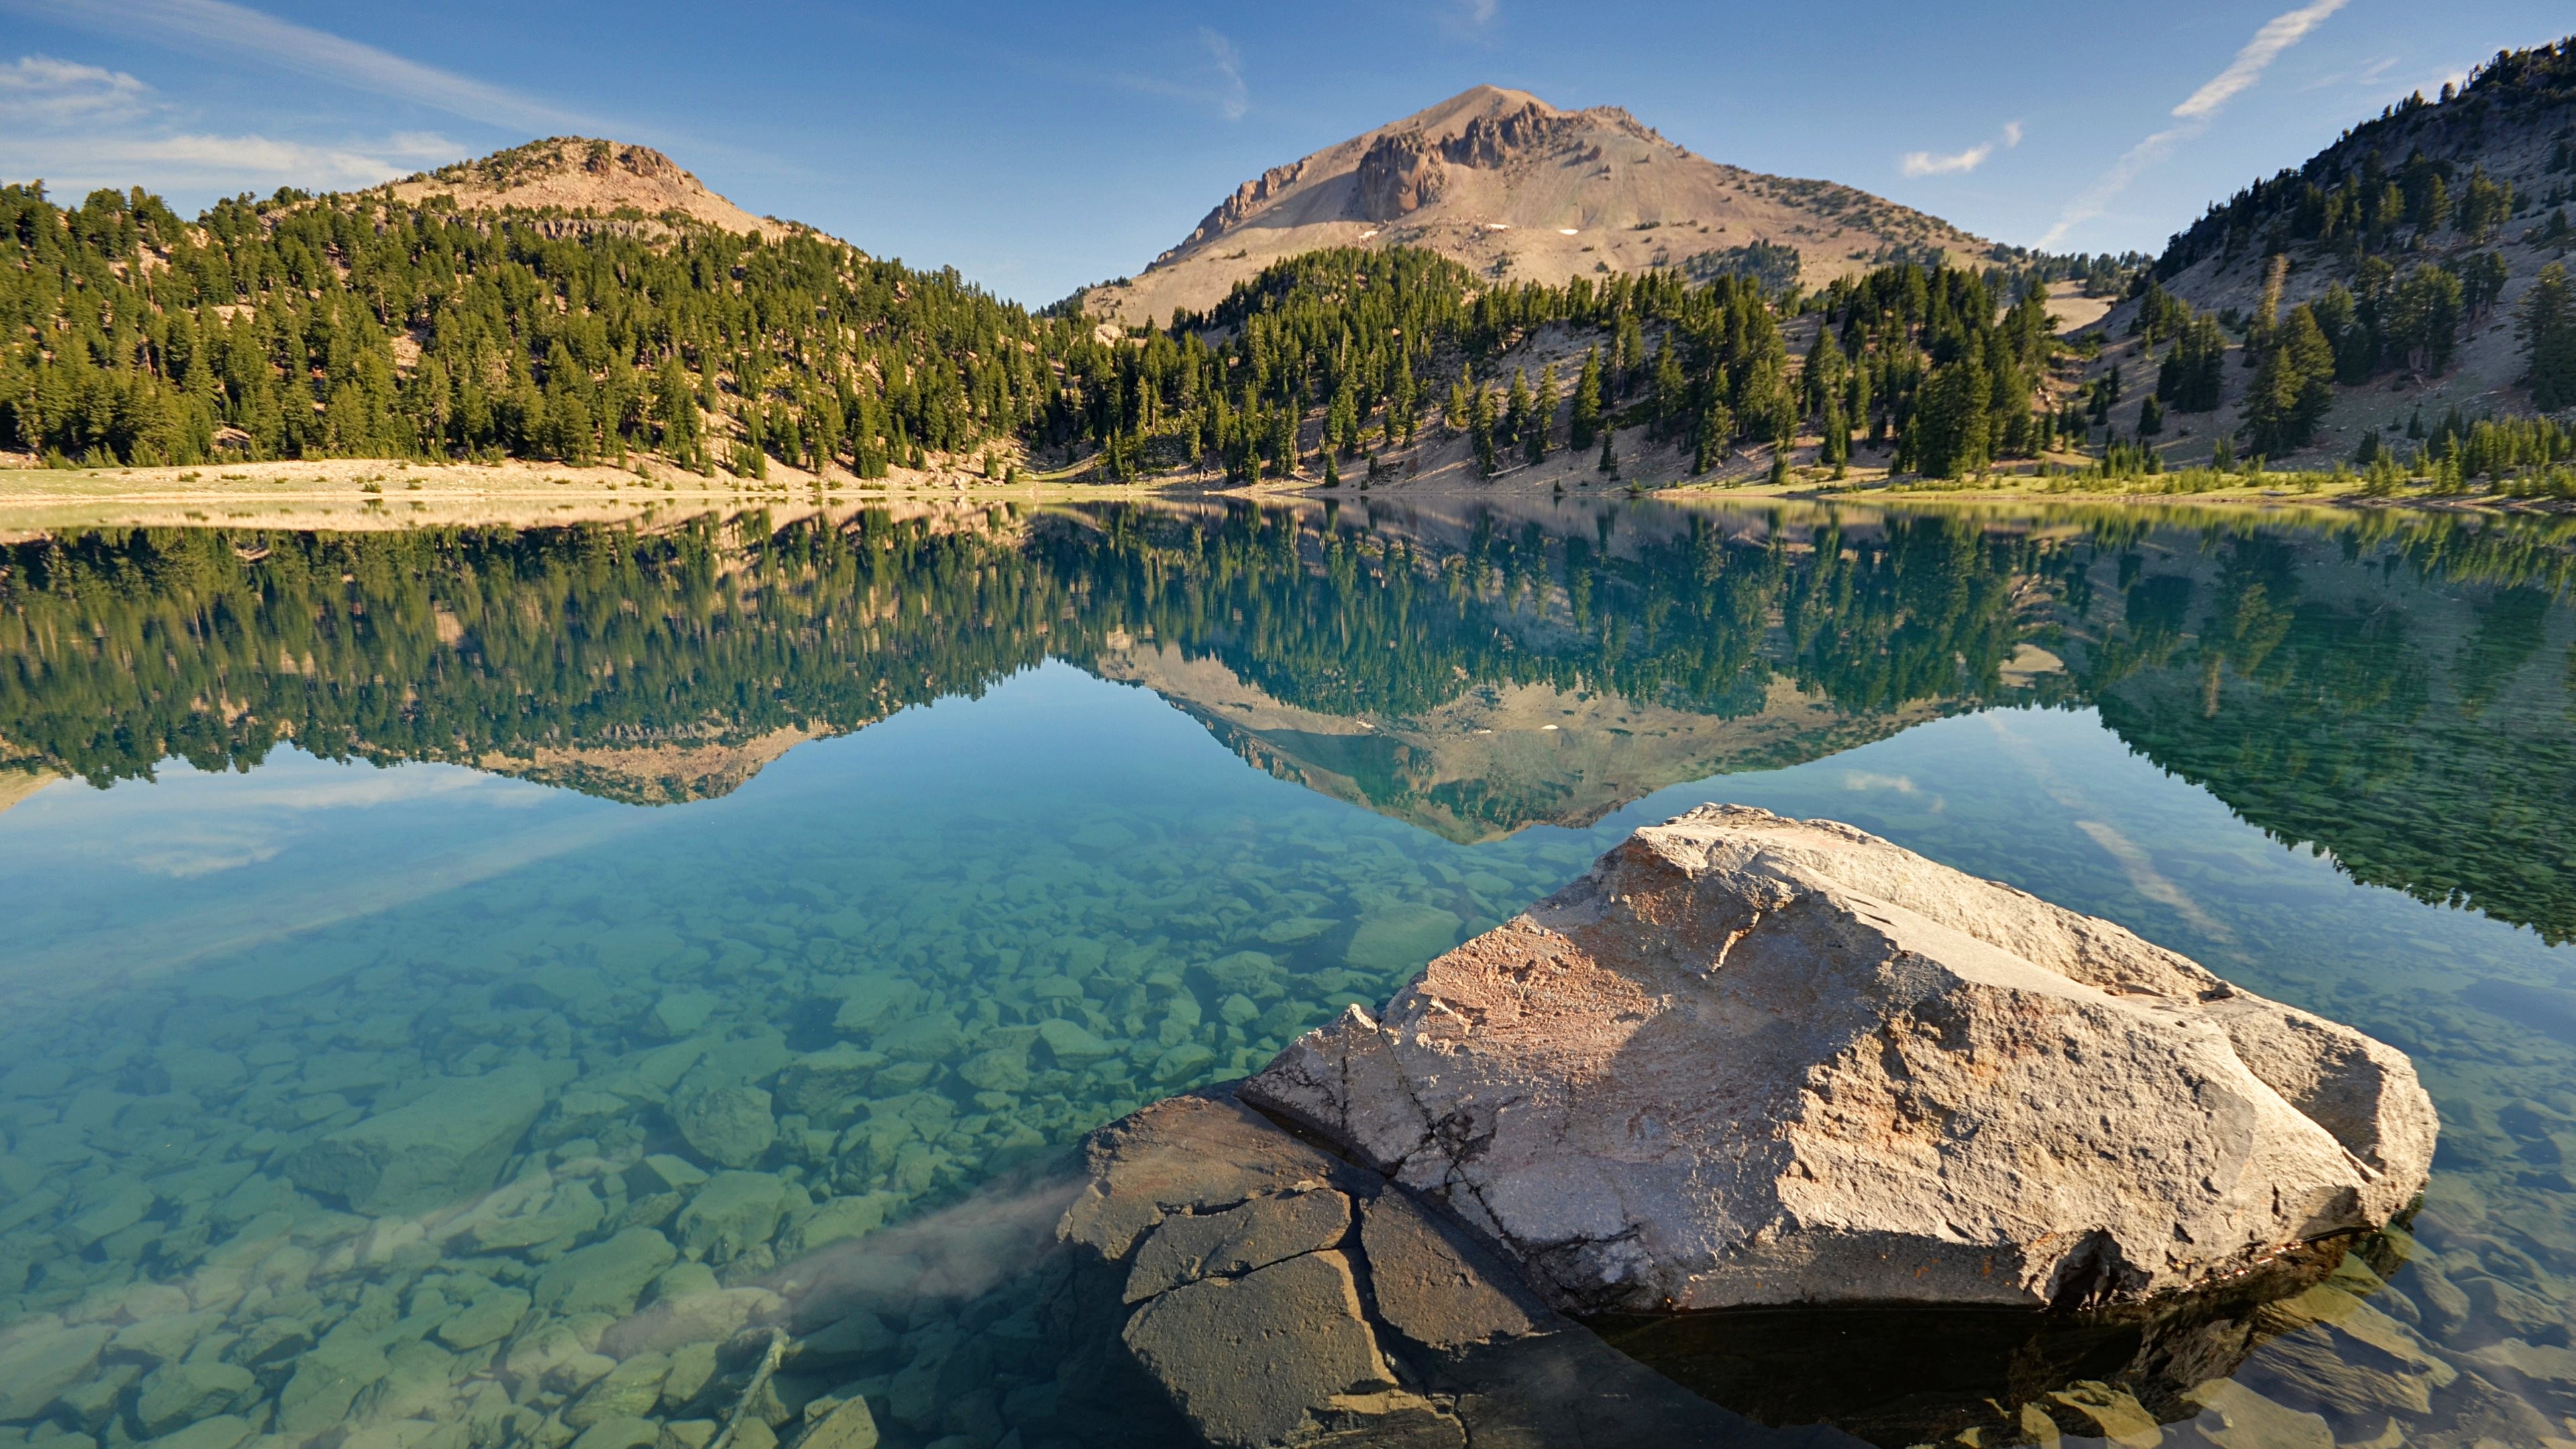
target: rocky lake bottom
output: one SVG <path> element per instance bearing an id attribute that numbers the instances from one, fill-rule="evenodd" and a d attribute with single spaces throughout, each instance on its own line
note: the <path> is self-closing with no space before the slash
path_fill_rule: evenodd
<path id="1" fill-rule="evenodd" d="M 1084 1134 L 1163 1097 L 1256 1072 L 1287 1041 L 1353 1003 L 1374 1008 L 1433 956 L 1567 883 L 1627 830 L 1712 800 L 1848 821 L 1942 862 L 2129 925 L 2255 990 L 2368 1031 L 2412 1055 L 2443 1116 L 2442 1149 L 2421 1211 L 2294 1295 L 2247 1310 L 2215 1377 L 2148 1388 L 2099 1352 L 1928 1414 L 1889 1412 L 1884 1368 L 1930 1328 L 1815 1321 L 1689 1345 L 1632 1344 L 1641 1359 L 1762 1424 L 1837 1426 L 1875 1441 L 2292 1446 L 2576 1442 L 2576 959 L 2535 927 L 2358 879 L 2139 753 L 2090 704 L 1993 701 L 1799 763 L 1668 784 L 1591 821 L 1444 834 L 1309 785 L 1153 691 L 1047 661 L 785 753 L 721 797 L 649 807 L 457 764 L 324 759 L 283 744 L 235 771 L 163 761 L 154 780 L 50 783 L 0 814 L 0 1227 L 0 1448 L 369 1449 L 774 1449 L 993 1449 L 1204 1441 L 1120 1354 L 1095 1282 L 1056 1239 Z M 2534 691 L 2564 715 L 2555 651 L 2576 644 L 2565 605 L 2548 604 Z M 2494 797 L 2418 801 L 2462 822 L 2551 804 Z M 2576 858 L 2530 859 L 2505 874 L 2576 874 Z"/>

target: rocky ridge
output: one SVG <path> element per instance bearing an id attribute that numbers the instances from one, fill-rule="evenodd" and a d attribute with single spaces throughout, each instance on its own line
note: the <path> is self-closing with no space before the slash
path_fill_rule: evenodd
<path id="1" fill-rule="evenodd" d="M 1706 160 L 1674 144 L 1618 107 L 1563 110 L 1525 92 L 1480 85 L 1451 99 L 1243 182 L 1140 276 L 1089 291 L 1087 309 L 1128 323 L 1166 319 L 1177 306 L 1201 312 L 1269 263 L 1323 247 L 1413 245 L 1443 252 L 1490 276 L 1559 282 L 1574 276 L 1671 265 L 1705 274 L 1748 266 L 1756 248 L 1786 249 L 1810 284 L 1896 257 L 1985 256 L 1991 245 L 1930 216 L 1837 183 L 1770 176 Z"/>
<path id="2" fill-rule="evenodd" d="M 386 184 L 380 193 L 398 203 L 415 204 L 435 196 L 447 197 L 464 210 L 562 211 L 575 217 L 608 218 L 629 211 L 651 220 L 676 215 L 729 232 L 777 239 L 798 228 L 772 218 L 756 217 L 706 187 L 699 178 L 653 148 L 595 138 L 554 136 Z"/>

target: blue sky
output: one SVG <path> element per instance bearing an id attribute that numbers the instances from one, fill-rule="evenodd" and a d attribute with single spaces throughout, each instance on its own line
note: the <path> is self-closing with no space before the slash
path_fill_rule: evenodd
<path id="1" fill-rule="evenodd" d="M 233 191 L 356 186 L 550 133 L 608 135 L 659 147 L 749 210 L 808 221 L 879 254 L 958 269 L 1000 293 L 1036 304 L 1143 266 L 1242 179 L 1484 81 L 1529 90 L 1561 106 L 1618 104 L 1700 154 L 1761 170 L 1838 180 L 1892 197 L 1999 240 L 2066 250 L 2154 249 L 2213 199 L 2310 153 L 2388 102 L 2456 76 L 2492 53 L 2576 31 L 2563 0 L 2273 0 L 2122 7 L 1987 3 L 1541 4 L 1534 0 L 1381 0 L 1370 4 L 866 5 L 801 0 L 575 5 L 536 0 L 258 0 L 0 0 L 0 179 L 43 178 L 62 197 L 102 184 L 149 186 L 188 211 Z"/>

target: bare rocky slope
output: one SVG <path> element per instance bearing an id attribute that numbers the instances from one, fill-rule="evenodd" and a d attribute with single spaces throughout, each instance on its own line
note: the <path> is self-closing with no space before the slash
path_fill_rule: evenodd
<path id="1" fill-rule="evenodd" d="M 1129 323 L 1168 320 L 1175 307 L 1203 311 L 1269 263 L 1324 247 L 1409 245 L 1440 251 L 1490 276 L 1560 282 L 1577 275 L 1680 266 L 1706 275 L 1729 269 L 1786 272 L 1793 253 L 1798 277 L 1812 284 L 1896 258 L 1984 257 L 1992 245 L 1928 215 L 1836 183 L 1765 175 L 1696 156 L 1614 106 L 1565 111 L 1525 92 L 1482 86 L 1246 181 L 1140 276 L 1090 290 L 1085 309 Z"/>
<path id="2" fill-rule="evenodd" d="M 771 218 L 756 217 L 706 187 L 698 178 L 655 149 L 603 139 L 554 136 L 386 184 L 378 191 L 392 201 L 413 205 L 442 194 L 466 210 L 560 211 L 569 218 L 615 218 L 629 213 L 640 219 L 657 219 L 674 214 L 736 234 L 751 233 L 773 238 L 803 228 Z"/>

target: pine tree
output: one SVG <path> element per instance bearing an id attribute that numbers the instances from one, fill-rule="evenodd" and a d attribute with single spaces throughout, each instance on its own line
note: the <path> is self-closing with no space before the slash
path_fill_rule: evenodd
<path id="1" fill-rule="evenodd" d="M 1496 427 L 1491 390 L 1479 386 L 1473 389 L 1469 407 L 1471 440 L 1480 476 L 1490 478 L 1499 471 L 1497 454 Z"/>
<path id="2" fill-rule="evenodd" d="M 2294 307 L 2259 366 L 2244 407 L 2249 449 L 2271 458 L 2308 446 L 2333 399 L 2334 354 L 2309 306 Z"/>
<path id="3" fill-rule="evenodd" d="M 2528 370 L 2527 378 L 2535 406 L 2545 412 L 2576 405 L 2576 291 L 2572 291 L 2565 266 L 2555 262 L 2543 267 L 2517 310 L 2517 328 Z"/>
<path id="4" fill-rule="evenodd" d="M 1605 428 L 1601 435 L 1601 445 L 1595 471 L 1615 479 L 1618 474 L 1618 465 L 1615 453 L 1615 429 Z"/>
<path id="5" fill-rule="evenodd" d="M 1597 346 L 1588 351 L 1576 383 L 1571 410 L 1569 447 L 1578 450 L 1591 448 L 1602 421 L 1602 368 L 1600 352 Z"/>
<path id="6" fill-rule="evenodd" d="M 1912 440 L 1912 460 L 1916 471 L 1928 477 L 1962 478 L 1983 470 L 1990 458 L 1989 380 L 1975 350 L 1963 350 L 1955 362 L 1936 368 L 1924 384 L 1907 437 Z"/>
<path id="7" fill-rule="evenodd" d="M 1533 429 L 1534 399 L 1527 382 L 1525 370 L 1515 368 L 1508 392 L 1501 425 L 1501 443 L 1515 448 L 1523 446 Z"/>
<path id="8" fill-rule="evenodd" d="M 1542 463 L 1549 449 L 1554 413 L 1558 395 L 1558 381 L 1555 366 L 1552 361 L 1543 367 L 1532 402 L 1530 415 L 1523 433 L 1522 442 L 1525 460 L 1532 465 Z"/>
<path id="9" fill-rule="evenodd" d="M 1723 464 L 1728 444 L 1732 441 L 1737 420 L 1713 390 L 1696 424 L 1696 447 L 1693 472 L 1703 476 L 1714 471 Z"/>

